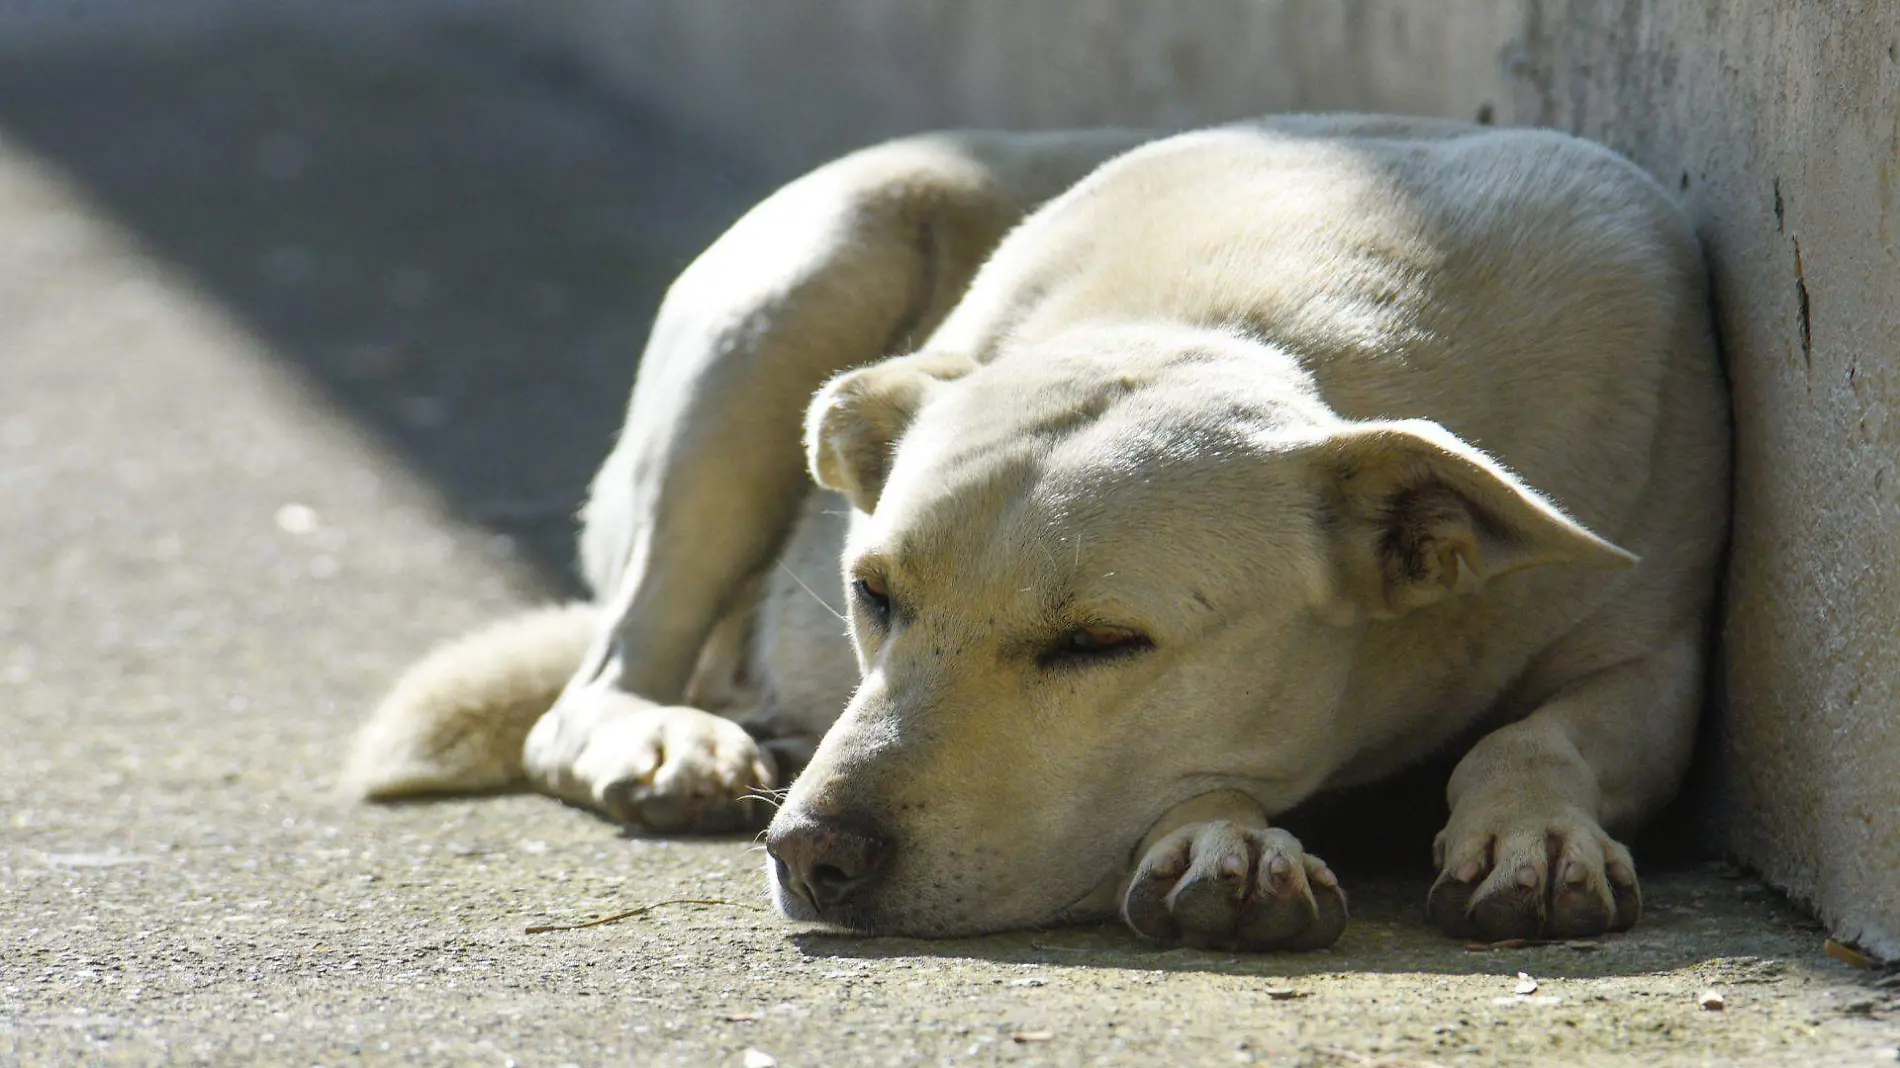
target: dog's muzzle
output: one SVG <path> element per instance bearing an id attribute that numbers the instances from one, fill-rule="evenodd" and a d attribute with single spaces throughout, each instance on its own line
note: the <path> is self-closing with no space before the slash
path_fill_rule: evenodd
<path id="1" fill-rule="evenodd" d="M 875 831 L 869 821 L 819 818 L 801 815 L 786 819 L 783 812 L 767 832 L 766 849 L 773 862 L 773 880 L 780 892 L 777 896 L 781 909 L 793 918 L 851 924 L 845 917 L 856 910 L 885 870 L 891 852 L 888 839 Z"/>

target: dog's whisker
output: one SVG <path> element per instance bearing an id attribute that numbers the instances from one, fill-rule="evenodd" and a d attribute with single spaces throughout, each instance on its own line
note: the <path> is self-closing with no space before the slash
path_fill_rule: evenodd
<path id="1" fill-rule="evenodd" d="M 760 801 L 769 805 L 776 809 L 782 807 L 784 803 L 784 796 L 782 792 L 761 790 L 755 789 L 740 795 L 740 800 Z"/>
<path id="2" fill-rule="evenodd" d="M 848 618 L 830 605 L 823 597 L 818 594 L 808 585 L 781 559 L 778 563 L 778 567 L 827 611 L 841 622 L 849 625 Z"/>

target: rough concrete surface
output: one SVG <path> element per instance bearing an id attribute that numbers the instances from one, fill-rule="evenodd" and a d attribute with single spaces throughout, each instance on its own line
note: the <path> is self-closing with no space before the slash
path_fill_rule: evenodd
<path id="1" fill-rule="evenodd" d="M 749 843 L 641 840 L 543 798 L 509 797 L 392 808 L 343 806 L 329 796 L 348 734 L 395 671 L 437 640 L 570 586 L 569 512 L 615 427 L 645 322 L 664 282 L 761 189 L 751 173 L 599 95 L 565 69 L 479 24 L 274 30 L 258 23 L 241 32 L 16 50 L 0 62 L 0 916 L 0 1063 L 742 1064 L 753 1048 L 791 1065 L 948 1063 L 1591 1064 L 1891 1064 L 1900 1035 L 1891 987 L 1824 954 L 1819 928 L 1752 879 L 1647 867 L 1648 917 L 1633 934 L 1583 945 L 1470 951 L 1423 928 L 1424 858 L 1399 876 L 1349 878 L 1357 919 L 1340 945 L 1320 955 L 1249 957 L 1147 948 L 1114 929 L 1059 930 L 942 943 L 842 938 L 788 925 L 766 913 Z M 665 906 L 609 927 L 527 934 L 527 924 L 580 920 L 679 898 L 723 904 Z"/>
<path id="2" fill-rule="evenodd" d="M 940 125 L 1198 124 L 1272 111 L 1341 108 L 1430 114 L 1563 128 L 1623 150 L 1684 196 L 1708 247 L 1736 402 L 1737 514 L 1717 739 L 1703 797 L 1714 830 L 1775 883 L 1816 907 L 1841 935 L 1900 958 L 1900 643 L 1900 480 L 1891 476 L 1900 448 L 1900 198 L 1900 4 L 1885 0 L 1470 0 L 1422 5 L 1404 0 L 1073 0 L 890 4 L 872 0 L 812 0 L 775 6 L 679 0 L 574 0 L 532 8 L 532 22 L 633 96 L 777 167 L 792 168 L 882 136 Z"/>

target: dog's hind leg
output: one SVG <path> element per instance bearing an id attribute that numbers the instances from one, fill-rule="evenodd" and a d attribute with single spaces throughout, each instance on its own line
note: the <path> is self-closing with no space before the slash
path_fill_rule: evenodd
<path id="1" fill-rule="evenodd" d="M 799 439 L 806 405 L 820 385 L 841 371 L 910 349 L 943 318 L 1001 236 L 1032 208 L 1141 138 L 1133 133 L 1081 134 L 952 134 L 909 139 L 857 153 L 794 182 L 748 213 L 681 276 L 662 305 L 635 385 L 622 438 L 593 483 L 582 540 L 583 567 L 605 609 L 592 650 L 558 702 L 532 729 L 523 752 L 529 781 L 558 797 L 655 830 L 714 829 L 747 822 L 740 798 L 778 782 L 770 761 L 735 723 L 681 704 L 708 635 L 779 553 L 808 488 Z"/>

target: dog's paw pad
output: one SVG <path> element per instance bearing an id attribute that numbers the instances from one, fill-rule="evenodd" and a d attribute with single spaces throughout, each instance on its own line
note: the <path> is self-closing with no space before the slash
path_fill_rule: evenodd
<path id="1" fill-rule="evenodd" d="M 1432 922 L 1453 937 L 1491 941 L 1525 938 L 1580 938 L 1629 929 L 1641 912 L 1640 889 L 1628 850 L 1585 817 L 1570 816 L 1551 820 L 1522 820 L 1489 832 L 1448 829 L 1439 836 L 1440 873 L 1428 896 L 1427 911 Z"/>
<path id="2" fill-rule="evenodd" d="M 1219 821 L 1185 826 L 1158 842 L 1143 859 L 1123 896 L 1122 911 L 1126 922 L 1139 934 L 1158 942 L 1235 950 L 1313 950 L 1331 945 L 1343 931 L 1347 920 L 1346 900 L 1336 877 L 1321 859 L 1305 854 L 1297 839 L 1283 830 L 1249 828 L 1235 823 Z"/>

